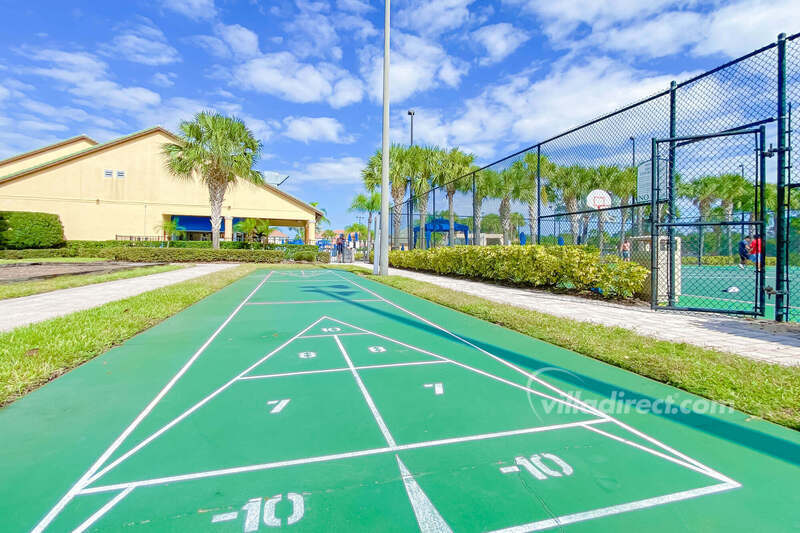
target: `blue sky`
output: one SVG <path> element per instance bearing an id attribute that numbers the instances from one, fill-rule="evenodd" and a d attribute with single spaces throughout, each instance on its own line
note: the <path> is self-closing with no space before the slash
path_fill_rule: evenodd
<path id="1" fill-rule="evenodd" d="M 320 201 L 338 229 L 355 219 L 345 208 L 360 189 L 360 169 L 380 143 L 383 3 L 369 0 L 308 1 L 304 0 L 133 0 L 126 2 L 0 0 L 4 30 L 0 36 L 0 159 L 84 132 L 101 141 L 158 124 L 171 129 L 203 108 L 241 116 L 264 143 L 264 157 L 258 168 L 292 176 L 283 187 L 306 201 Z M 671 79 L 679 80 L 765 45 L 780 32 L 800 32 L 800 11 L 795 0 L 721 2 L 694 0 L 501 0 L 489 2 L 466 0 L 394 0 L 392 8 L 391 140 L 408 143 L 408 108 L 416 109 L 415 142 L 459 147 L 476 154 L 477 161 L 484 164 L 579 123 L 667 87 Z"/>

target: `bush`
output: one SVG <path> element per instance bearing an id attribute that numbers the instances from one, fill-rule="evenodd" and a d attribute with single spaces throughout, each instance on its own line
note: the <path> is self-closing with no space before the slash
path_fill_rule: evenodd
<path id="1" fill-rule="evenodd" d="M 0 259 L 31 259 L 57 257 L 77 257 L 78 255 L 75 250 L 67 249 L 69 248 L 59 248 L 55 249 L 35 249 L 13 250 L 0 250 Z"/>
<path id="2" fill-rule="evenodd" d="M 0 224 L 0 248 L 17 249 L 53 248 L 61 246 L 64 242 L 63 228 L 58 215 L 45 213 L 31 212 L 0 212 L 1 223 Z"/>
<path id="3" fill-rule="evenodd" d="M 145 262 L 244 262 L 267 263 L 280 263 L 283 259 L 283 252 L 276 250 L 246 250 L 224 249 L 216 250 L 212 249 L 125 247 L 115 247 L 100 250 L 97 256 L 120 261 Z"/>
<path id="4" fill-rule="evenodd" d="M 330 252 L 326 251 L 318 251 L 316 257 L 317 262 L 326 263 L 330 263 Z"/>
<path id="5" fill-rule="evenodd" d="M 603 256 L 595 249 L 579 246 L 512 245 L 508 246 L 459 246 L 435 248 L 426 250 L 389 251 L 389 263 L 394 267 L 435 272 L 439 274 L 452 275 L 538 287 L 583 290 L 595 289 L 605 297 L 630 298 L 643 290 L 649 271 L 636 263 L 622 261 L 613 256 Z"/>
<path id="6" fill-rule="evenodd" d="M 304 251 L 296 251 L 293 255 L 293 259 L 296 261 L 303 261 L 314 262 L 316 259 L 316 253 L 312 251 L 302 250 Z"/>

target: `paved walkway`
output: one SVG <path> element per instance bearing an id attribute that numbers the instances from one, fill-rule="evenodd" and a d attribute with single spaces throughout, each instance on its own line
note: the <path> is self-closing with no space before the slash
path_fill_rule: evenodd
<path id="1" fill-rule="evenodd" d="M 46 320 L 102 305 L 114 301 L 127 298 L 145 292 L 236 266 L 235 264 L 205 264 L 167 272 L 54 291 L 25 297 L 0 300 L 0 331 L 7 331 L 25 325 Z"/>
<path id="2" fill-rule="evenodd" d="M 647 307 L 612 303 L 530 289 L 506 287 L 483 282 L 463 280 L 423 273 L 390 268 L 388 273 L 426 282 L 498 302 L 557 316 L 605 325 L 622 327 L 643 335 L 674 342 L 682 342 L 733 353 L 759 360 L 787 365 L 800 365 L 800 324 L 782 324 L 765 320 L 733 318 L 721 315 L 662 312 L 654 312 Z"/>

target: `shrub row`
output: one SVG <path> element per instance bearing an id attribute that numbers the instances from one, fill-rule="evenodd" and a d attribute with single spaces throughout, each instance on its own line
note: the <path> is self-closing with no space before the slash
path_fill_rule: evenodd
<path id="1" fill-rule="evenodd" d="M 563 288 L 579 290 L 595 290 L 606 297 L 629 298 L 642 292 L 649 273 L 647 269 L 635 263 L 622 261 L 612 256 L 601 256 L 597 250 L 580 246 L 511 245 L 507 246 L 464 246 L 442 247 L 425 250 L 393 251 L 389 253 L 390 264 L 394 267 L 435 272 L 439 274 L 454 275 L 545 288 Z"/>
<path id="2" fill-rule="evenodd" d="M 321 252 L 317 252 L 316 258 L 317 262 L 326 263 L 330 263 L 330 252 L 326 251 L 319 251 Z"/>
<path id="3" fill-rule="evenodd" d="M 0 259 L 30 259 L 56 257 L 76 257 L 80 255 L 75 251 L 65 248 L 57 248 L 55 249 L 33 249 L 11 250 L 0 250 Z M 92 257 L 88 255 L 85 257 Z"/>
<path id="4" fill-rule="evenodd" d="M 97 252 L 99 257 L 120 261 L 147 262 L 244 262 L 267 263 L 279 263 L 285 258 L 282 250 L 251 250 L 199 249 L 128 247 L 104 248 Z"/>
<path id="5" fill-rule="evenodd" d="M 11 249 L 22 249 L 53 248 L 61 246 L 64 242 L 63 226 L 58 215 L 38 212 L 0 212 L 0 248 Z"/>

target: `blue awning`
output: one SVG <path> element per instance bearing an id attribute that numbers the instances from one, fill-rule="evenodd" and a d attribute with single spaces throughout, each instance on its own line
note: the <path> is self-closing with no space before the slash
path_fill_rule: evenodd
<path id="1" fill-rule="evenodd" d="M 211 224 L 210 217 L 192 216 L 177 216 L 173 215 L 171 219 L 177 223 L 179 229 L 184 231 L 199 232 L 211 232 Z M 221 221 L 220 230 L 223 233 L 225 229 L 225 218 L 223 217 Z"/>

